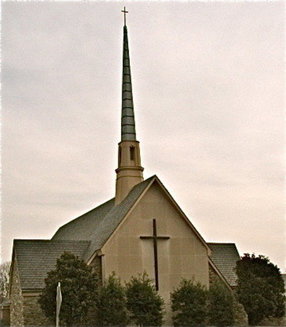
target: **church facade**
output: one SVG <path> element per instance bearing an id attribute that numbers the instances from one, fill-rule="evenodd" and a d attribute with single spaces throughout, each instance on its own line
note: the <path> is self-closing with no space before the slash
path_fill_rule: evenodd
<path id="1" fill-rule="evenodd" d="M 165 300 L 167 315 L 166 323 L 171 324 L 170 301 L 170 294 L 178 285 L 182 278 L 193 279 L 208 287 L 216 275 L 230 289 L 235 288 L 236 280 L 233 269 L 239 256 L 234 244 L 214 243 L 207 243 L 200 234 L 156 175 L 144 180 L 140 152 L 140 145 L 136 137 L 135 121 L 130 66 L 127 26 L 123 26 L 123 63 L 122 98 L 121 140 L 118 146 L 118 167 L 116 171 L 116 193 L 114 198 L 62 226 L 50 240 L 14 240 L 11 269 L 10 298 L 10 320 L 12 326 L 23 326 L 44 325 L 48 323 L 39 306 L 37 300 L 44 286 L 44 280 L 48 271 L 54 269 L 56 261 L 64 251 L 69 251 L 83 259 L 96 270 L 103 280 L 113 272 L 124 281 L 145 271 L 154 282 L 155 287 Z"/>

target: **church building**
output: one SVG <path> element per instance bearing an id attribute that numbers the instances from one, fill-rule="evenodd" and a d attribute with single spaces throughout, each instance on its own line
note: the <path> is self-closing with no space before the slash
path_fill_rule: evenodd
<path id="1" fill-rule="evenodd" d="M 216 275 L 231 290 L 236 284 L 234 268 L 239 256 L 234 243 L 207 243 L 156 175 L 144 179 L 140 153 L 140 145 L 136 135 L 127 28 L 126 23 L 123 28 L 123 61 L 122 94 L 121 138 L 118 148 L 118 168 L 116 169 L 115 196 L 97 207 L 60 227 L 50 240 L 14 240 L 10 278 L 10 320 L 12 326 L 37 326 L 46 324 L 46 320 L 37 302 L 43 288 L 47 272 L 54 269 L 56 261 L 64 251 L 68 251 L 83 259 L 96 270 L 103 280 L 113 272 L 124 281 L 145 271 L 154 282 L 156 288 L 165 301 L 167 313 L 166 319 L 170 325 L 170 294 L 178 285 L 182 278 L 195 280 L 208 287 Z"/>

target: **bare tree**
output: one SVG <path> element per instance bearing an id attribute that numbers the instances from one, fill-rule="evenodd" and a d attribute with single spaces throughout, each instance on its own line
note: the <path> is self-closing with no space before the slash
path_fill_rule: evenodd
<path id="1" fill-rule="evenodd" d="M 4 299 L 8 298 L 9 290 L 9 278 L 10 262 L 5 262 L 0 265 L 0 304 Z"/>

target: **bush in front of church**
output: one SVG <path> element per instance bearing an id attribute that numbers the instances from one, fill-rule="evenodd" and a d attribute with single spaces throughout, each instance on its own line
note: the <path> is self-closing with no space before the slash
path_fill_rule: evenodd
<path id="1" fill-rule="evenodd" d="M 60 326 L 83 326 L 90 323 L 87 319 L 90 309 L 95 307 L 95 303 L 98 286 L 98 280 L 96 275 L 92 272 L 92 268 L 73 254 L 65 251 L 58 260 L 57 258 L 56 269 L 49 272 L 47 278 L 45 280 L 45 287 L 39 299 L 39 303 L 44 313 L 51 321 L 55 321 L 56 313 L 56 291 L 58 282 L 62 283 L 61 284 L 62 302 L 60 312 Z"/>
<path id="2" fill-rule="evenodd" d="M 116 277 L 113 272 L 100 288 L 98 293 L 97 304 L 97 309 L 96 320 L 95 324 L 98 326 L 126 326 L 129 321 L 128 313 L 126 305 L 127 300 L 126 299 L 125 289 L 121 284 L 120 279 Z"/>
<path id="3" fill-rule="evenodd" d="M 205 287 L 199 283 L 195 283 L 194 281 L 190 280 L 183 279 L 177 288 L 171 294 L 171 306 L 173 314 L 173 320 L 174 326 L 205 326 L 207 317 L 207 291 Z"/>
<path id="4" fill-rule="evenodd" d="M 257 325 L 267 318 L 273 319 L 282 318 L 285 312 L 284 282 L 278 267 L 269 261 L 269 259 L 261 255 L 256 256 L 253 254 L 244 254 L 240 261 L 237 262 L 236 271 L 238 278 L 237 294 L 239 302 L 244 306 L 244 308 L 248 315 L 250 325 Z"/>
<path id="5" fill-rule="evenodd" d="M 214 326 L 221 326 L 219 327 L 228 326 L 232 326 L 234 322 L 234 298 L 232 292 L 224 285 L 219 280 L 215 280 L 211 285 L 209 289 L 208 296 L 208 324 Z"/>
<path id="6" fill-rule="evenodd" d="M 145 273 L 136 277 L 132 277 L 130 281 L 126 285 L 127 307 L 131 315 L 131 319 L 134 324 L 141 326 L 160 326 L 163 324 L 164 308 L 164 302 L 163 298 L 159 295 L 154 286 L 152 282 L 148 277 L 149 276 Z"/>

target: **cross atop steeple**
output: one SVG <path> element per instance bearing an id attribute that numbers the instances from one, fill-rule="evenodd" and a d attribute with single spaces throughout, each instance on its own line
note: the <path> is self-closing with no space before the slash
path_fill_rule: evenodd
<path id="1" fill-rule="evenodd" d="M 124 13 L 124 26 L 126 26 L 126 13 L 128 13 L 128 10 L 127 12 L 125 5 L 123 10 L 120 11 Z"/>

